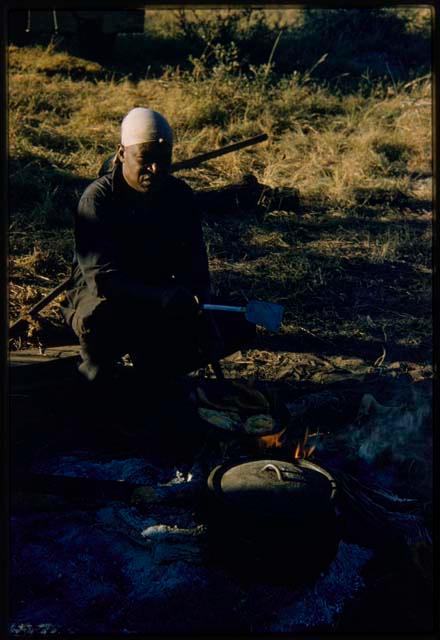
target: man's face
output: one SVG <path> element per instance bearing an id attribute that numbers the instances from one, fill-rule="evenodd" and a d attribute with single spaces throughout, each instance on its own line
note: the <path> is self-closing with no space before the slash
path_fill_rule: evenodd
<path id="1" fill-rule="evenodd" d="M 124 147 L 119 144 L 118 151 L 118 157 L 122 164 L 122 170 L 123 176 L 128 185 L 135 190 L 142 193 L 153 193 L 159 190 L 163 184 L 165 178 L 169 173 L 171 165 L 171 157 L 172 151 L 170 146 L 164 142 L 160 143 L 144 143 L 131 145 Z"/>

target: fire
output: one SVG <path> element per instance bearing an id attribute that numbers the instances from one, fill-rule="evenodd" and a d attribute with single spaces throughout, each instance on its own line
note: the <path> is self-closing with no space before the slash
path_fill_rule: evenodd
<path id="1" fill-rule="evenodd" d="M 258 440 L 258 445 L 262 448 L 281 448 L 283 445 L 282 441 L 282 437 L 286 430 L 285 427 L 283 430 L 277 433 L 264 436 L 260 436 Z"/>
<path id="2" fill-rule="evenodd" d="M 294 459 L 303 459 L 311 457 L 316 448 L 316 445 L 306 446 L 309 435 L 308 427 L 306 429 L 303 440 L 298 442 L 294 451 Z"/>
<path id="3" fill-rule="evenodd" d="M 307 427 L 303 439 L 296 444 L 293 455 L 294 459 L 303 459 L 310 458 L 313 454 L 316 448 L 316 445 L 306 445 L 310 436 L 320 436 L 319 432 L 311 434 L 310 435 Z M 274 434 L 259 437 L 257 441 L 259 448 L 263 449 L 278 448 L 282 448 L 284 445 L 283 440 L 283 436 L 288 428 L 284 428 L 283 430 Z"/>

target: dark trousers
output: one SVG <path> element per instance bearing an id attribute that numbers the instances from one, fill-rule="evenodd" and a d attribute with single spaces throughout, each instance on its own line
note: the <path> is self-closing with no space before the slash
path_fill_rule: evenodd
<path id="1" fill-rule="evenodd" d="M 255 337 L 255 326 L 248 322 L 242 313 L 226 312 L 206 312 L 190 319 L 171 318 L 152 305 L 117 303 L 85 295 L 79 302 L 71 321 L 71 325 L 80 342 L 82 362 L 79 368 L 81 373 L 90 381 L 111 375 L 122 356 L 128 353 L 136 369 L 148 377 L 175 377 L 205 366 L 214 359 L 219 359 L 240 349 L 251 345 Z M 226 303 L 217 299 L 213 303 Z"/>

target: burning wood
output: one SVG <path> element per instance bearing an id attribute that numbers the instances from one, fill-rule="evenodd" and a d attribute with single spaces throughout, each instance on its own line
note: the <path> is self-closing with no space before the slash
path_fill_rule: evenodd
<path id="1" fill-rule="evenodd" d="M 259 437 L 257 443 L 258 441 L 258 447 L 262 449 L 277 448 L 281 448 L 283 445 L 282 437 L 286 431 L 286 427 L 283 430 L 277 433 Z"/>
<path id="2" fill-rule="evenodd" d="M 284 436 L 288 428 L 284 428 L 283 430 L 276 433 L 258 437 L 257 444 L 260 449 L 279 449 L 284 447 L 288 444 Z M 294 459 L 303 459 L 310 458 L 316 450 L 316 445 L 307 446 L 307 443 L 310 437 L 318 437 L 321 435 L 319 431 L 309 434 L 309 431 L 307 427 L 303 439 L 297 443 L 293 455 Z"/>
<path id="3" fill-rule="evenodd" d="M 296 446 L 294 453 L 294 459 L 303 459 L 310 458 L 316 449 L 316 445 L 306 446 L 309 436 L 309 431 L 307 427 L 302 442 L 299 441 Z"/>

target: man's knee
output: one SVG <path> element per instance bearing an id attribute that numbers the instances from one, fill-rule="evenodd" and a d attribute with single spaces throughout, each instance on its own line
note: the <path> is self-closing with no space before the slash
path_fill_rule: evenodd
<path id="1" fill-rule="evenodd" d="M 116 319 L 116 315 L 114 305 L 110 304 L 108 300 L 101 298 L 95 298 L 87 297 L 79 304 L 72 318 L 72 328 L 79 339 L 84 338 L 88 335 L 94 333 L 100 333 L 106 330 Z"/>

